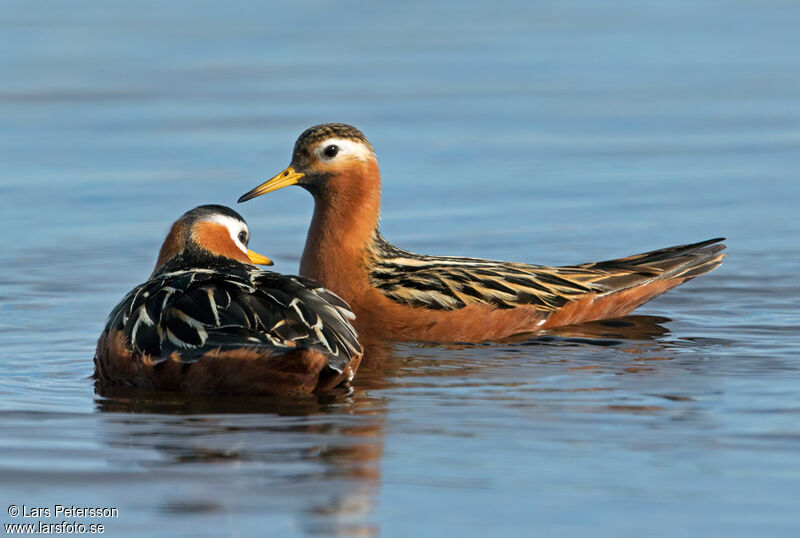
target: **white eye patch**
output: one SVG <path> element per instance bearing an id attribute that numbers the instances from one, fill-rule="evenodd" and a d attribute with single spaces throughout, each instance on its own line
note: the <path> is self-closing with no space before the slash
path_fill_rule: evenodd
<path id="1" fill-rule="evenodd" d="M 332 137 L 324 141 L 317 145 L 314 151 L 315 156 L 323 161 L 332 161 L 345 156 L 354 157 L 360 160 L 365 161 L 371 158 L 374 158 L 374 154 L 370 147 L 358 141 L 350 139 L 345 139 Z M 333 157 L 325 152 L 330 146 L 335 146 L 339 149 Z"/>
<path id="2" fill-rule="evenodd" d="M 214 215 L 205 221 L 220 224 L 226 227 L 234 243 L 247 256 L 247 248 L 239 238 L 239 235 L 243 230 L 247 236 L 248 232 L 248 228 L 243 222 L 225 215 Z"/>

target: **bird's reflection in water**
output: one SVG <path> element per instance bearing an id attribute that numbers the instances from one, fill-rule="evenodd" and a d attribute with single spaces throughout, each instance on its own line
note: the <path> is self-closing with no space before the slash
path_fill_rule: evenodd
<path id="1" fill-rule="evenodd" d="M 669 335 L 669 330 L 661 324 L 671 322 L 670 318 L 654 316 L 633 315 L 628 317 L 589 322 L 582 324 L 551 329 L 532 337 L 521 336 L 516 340 L 528 345 L 586 344 L 597 346 L 607 346 L 618 345 L 632 341 L 650 341 Z"/>
<path id="2" fill-rule="evenodd" d="M 564 348 L 590 349 L 613 348 L 632 358 L 643 350 L 663 350 L 660 338 L 669 334 L 663 325 L 669 319 L 650 316 L 633 316 L 562 328 L 535 335 L 524 335 L 499 343 L 475 344 L 394 344 L 377 341 L 364 342 L 367 353 L 353 386 L 310 398 L 292 399 L 262 396 L 198 395 L 97 386 L 96 409 L 109 414 L 103 440 L 111 447 L 142 455 L 134 464 L 156 472 L 156 480 L 177 481 L 174 495 L 166 494 L 162 504 L 164 511 L 187 513 L 250 510 L 255 518 L 270 512 L 291 513 L 306 532 L 371 536 L 380 532 L 373 520 L 381 478 L 380 469 L 388 404 L 394 389 L 423 384 L 434 386 L 448 379 L 454 384 L 505 383 L 497 375 L 489 376 L 489 370 L 512 372 L 520 351 L 528 358 L 559 354 L 569 360 Z M 185 491 L 186 472 L 192 475 L 190 483 L 219 483 L 219 491 Z M 228 506 L 226 499 L 238 499 L 245 495 L 248 506 Z M 531 382 L 544 372 L 525 370 Z"/>
<path id="3" fill-rule="evenodd" d="M 308 398 L 287 398 L 206 394 L 194 395 L 127 388 L 97 386 L 96 408 L 109 416 L 102 434 L 111 452 L 139 455 L 138 461 L 124 463 L 152 470 L 155 489 L 168 491 L 157 503 L 164 512 L 200 515 L 249 512 L 254 518 L 269 514 L 295 514 L 291 525 L 299 525 L 307 531 L 351 535 L 373 535 L 378 532 L 371 519 L 380 481 L 379 461 L 382 451 L 383 402 L 364 394 L 355 397 L 352 389 L 341 388 L 326 394 Z"/>

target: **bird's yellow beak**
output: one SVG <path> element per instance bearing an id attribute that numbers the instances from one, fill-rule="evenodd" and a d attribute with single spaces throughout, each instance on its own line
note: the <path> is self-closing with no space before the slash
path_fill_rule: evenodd
<path id="1" fill-rule="evenodd" d="M 273 261 L 266 257 L 253 251 L 248 249 L 247 252 L 248 257 L 252 263 L 259 265 L 266 265 L 270 266 L 273 265 Z"/>
<path id="2" fill-rule="evenodd" d="M 297 172 L 290 166 L 269 180 L 241 196 L 238 200 L 239 203 L 246 201 L 272 191 L 280 189 L 288 186 L 297 184 L 299 179 L 305 176 L 305 174 Z"/>

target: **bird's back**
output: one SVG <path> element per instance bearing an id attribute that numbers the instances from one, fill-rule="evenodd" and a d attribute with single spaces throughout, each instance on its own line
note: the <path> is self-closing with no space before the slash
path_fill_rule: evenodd
<path id="1" fill-rule="evenodd" d="M 534 307 L 546 318 L 572 304 L 590 297 L 596 302 L 604 297 L 636 288 L 646 291 L 648 285 L 658 282 L 653 288 L 663 291 L 716 268 L 722 262 L 724 245 L 718 244 L 723 239 L 714 239 L 698 243 L 667 248 L 618 259 L 577 265 L 557 267 L 457 257 L 422 256 L 393 247 L 378 236 L 379 240 L 374 243 L 369 271 L 370 284 L 392 300 L 405 305 L 444 311 L 458 310 L 474 304 L 486 304 L 500 310 L 513 309 L 521 306 Z M 631 310 L 643 303 L 638 300 Z M 656 295 L 644 294 L 648 300 Z"/>
<path id="2" fill-rule="evenodd" d="M 224 267 L 163 270 L 130 292 L 110 314 L 95 360 L 97 377 L 111 381 L 123 381 L 132 384 L 154 384 L 159 369 L 179 371 L 172 366 L 165 368 L 164 363 L 179 364 L 182 372 L 188 375 L 189 369 L 202 370 L 202 364 L 208 357 L 233 356 L 264 360 L 307 351 L 319 362 L 321 358 L 332 375 L 343 374 L 362 353 L 356 334 L 349 322 L 353 315 L 341 299 L 310 280 L 255 269 L 236 262 L 223 263 Z M 119 362 L 127 362 L 121 376 L 135 379 L 120 379 Z"/>

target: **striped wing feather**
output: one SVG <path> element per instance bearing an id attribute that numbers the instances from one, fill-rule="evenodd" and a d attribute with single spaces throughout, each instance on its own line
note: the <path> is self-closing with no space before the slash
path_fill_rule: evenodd
<path id="1" fill-rule="evenodd" d="M 533 305 L 545 313 L 557 311 L 566 304 L 590 294 L 604 295 L 643 285 L 658 279 L 679 279 L 688 280 L 716 268 L 725 255 L 720 253 L 726 246 L 716 244 L 724 239 L 715 239 L 693 244 L 676 246 L 618 259 L 571 266 L 554 267 L 493 261 L 471 258 L 420 256 L 391 246 L 379 237 L 370 272 L 371 284 L 381 290 L 387 297 L 404 304 L 442 310 L 456 310 L 475 303 L 490 304 L 502 310 L 524 305 Z"/>
<path id="2" fill-rule="evenodd" d="M 276 353 L 301 348 L 322 350 L 329 358 L 329 366 L 340 373 L 351 358 L 361 352 L 356 333 L 348 321 L 353 315 L 345 303 L 330 292 L 309 281 L 265 271 L 253 270 L 236 274 L 194 269 L 157 276 L 131 291 L 110 315 L 107 330 L 114 328 L 123 330 L 134 352 L 149 354 L 156 363 L 166 360 L 174 351 L 186 363 L 193 362 L 208 351 L 246 347 Z"/>

